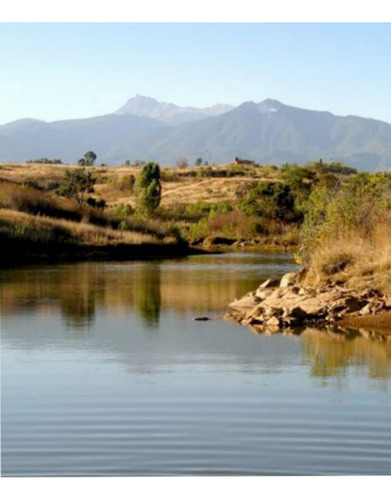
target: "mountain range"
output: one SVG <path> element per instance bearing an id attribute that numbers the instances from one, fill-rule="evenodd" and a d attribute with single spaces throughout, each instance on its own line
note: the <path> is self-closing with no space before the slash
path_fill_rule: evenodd
<path id="1" fill-rule="evenodd" d="M 211 164 L 229 162 L 238 157 L 254 160 L 262 164 L 281 164 L 287 162 L 305 162 L 321 158 L 326 161 L 339 161 L 362 170 L 391 169 L 391 124 L 377 120 L 355 116 L 338 116 L 326 111 L 313 111 L 290 106 L 273 99 L 267 99 L 259 103 L 246 102 L 236 107 L 224 104 L 217 104 L 208 108 L 183 107 L 138 95 L 112 114 L 90 118 L 49 122 L 31 119 L 23 119 L 0 126 L 0 162 L 19 162 L 40 158 L 59 158 L 64 162 L 75 163 L 87 150 L 92 150 L 97 154 L 99 163 L 122 164 L 128 159 L 157 161 L 162 165 L 174 165 L 179 158 L 186 158 L 191 165 L 199 156 Z"/>

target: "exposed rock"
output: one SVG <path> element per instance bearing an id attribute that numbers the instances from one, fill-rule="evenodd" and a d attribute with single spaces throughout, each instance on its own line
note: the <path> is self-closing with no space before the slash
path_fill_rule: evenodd
<path id="1" fill-rule="evenodd" d="M 372 289 L 356 290 L 339 284 L 327 283 L 315 290 L 297 286 L 303 273 L 289 273 L 283 276 L 280 282 L 280 286 L 276 286 L 276 280 L 267 280 L 261 284 L 255 292 L 250 292 L 242 298 L 231 303 L 230 307 L 236 310 L 235 320 L 241 324 L 254 325 L 259 329 L 286 327 L 294 327 L 302 325 L 331 324 L 336 324 L 347 318 L 363 317 L 391 310 L 391 301 L 379 291 Z"/>
<path id="2" fill-rule="evenodd" d="M 298 277 L 296 272 L 292 273 L 288 273 L 284 275 L 281 279 L 279 287 L 280 286 L 281 288 L 285 288 L 289 286 L 294 285 L 297 281 Z"/>
<path id="3" fill-rule="evenodd" d="M 258 288 L 255 293 L 256 297 L 257 297 L 261 300 L 263 300 L 270 296 L 273 292 L 274 291 L 272 288 L 268 288 L 264 289 Z"/>
<path id="4" fill-rule="evenodd" d="M 265 306 L 261 305 L 257 305 L 249 311 L 245 316 L 245 318 L 248 317 L 248 318 L 253 317 L 258 317 L 265 314 Z"/>
<path id="5" fill-rule="evenodd" d="M 275 316 L 273 316 L 267 320 L 266 323 L 269 326 L 279 326 L 280 324 L 280 319 Z"/>
<path id="6" fill-rule="evenodd" d="M 373 313 L 373 304 L 371 303 L 367 303 L 360 311 L 360 315 L 365 316 L 363 315 L 368 315 Z"/>
<path id="7" fill-rule="evenodd" d="M 280 281 L 276 279 L 272 279 L 270 278 L 262 283 L 258 288 L 257 290 L 271 288 L 275 288 L 279 286 Z"/>
<path id="8" fill-rule="evenodd" d="M 255 292 L 250 292 L 246 294 L 246 295 L 239 299 L 236 299 L 228 305 L 230 307 L 237 310 L 242 310 L 251 309 L 255 307 L 260 301 L 261 299 L 256 296 Z"/>

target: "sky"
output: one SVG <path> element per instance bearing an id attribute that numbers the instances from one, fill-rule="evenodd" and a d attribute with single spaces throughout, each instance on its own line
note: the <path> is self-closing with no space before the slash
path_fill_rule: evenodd
<path id="1" fill-rule="evenodd" d="M 318 110 L 327 110 L 339 115 L 352 114 L 391 122 L 391 23 L 0 23 L 0 124 L 24 118 L 34 118 L 48 121 L 96 116 L 113 112 L 137 93 L 180 105 L 207 106 L 219 103 L 238 105 L 245 101 L 259 102 L 267 98 L 273 98 L 289 105 Z"/>

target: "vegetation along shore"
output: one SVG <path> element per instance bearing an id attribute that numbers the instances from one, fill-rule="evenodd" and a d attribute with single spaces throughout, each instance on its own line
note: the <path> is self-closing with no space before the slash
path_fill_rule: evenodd
<path id="1" fill-rule="evenodd" d="M 229 304 L 233 311 L 228 318 L 257 328 L 261 331 L 273 331 L 282 327 L 293 328 L 304 325 L 331 325 L 341 328 L 376 328 L 391 333 L 391 175 L 387 173 L 368 174 L 362 173 L 353 175 L 341 182 L 319 185 L 312 190 L 307 200 L 300 232 L 297 259 L 302 266 L 301 271 L 283 276 L 281 280 L 269 280 L 261 284 L 257 290 Z"/>
<path id="2" fill-rule="evenodd" d="M 178 166 L 162 168 L 156 163 L 128 162 L 123 167 L 93 166 L 97 156 L 88 151 L 77 165 L 35 162 L 0 165 L 0 234 L 3 251 L 3 264 L 45 261 L 148 258 L 185 255 L 194 252 L 228 248 L 239 249 L 244 247 L 267 246 L 294 253 L 302 272 L 280 283 L 269 282 L 239 301 L 234 301 L 232 317 L 243 323 L 257 324 L 261 327 L 292 327 L 302 324 L 346 322 L 348 318 L 358 324 L 361 318 L 382 314 L 382 322 L 387 325 L 391 303 L 391 173 L 364 173 L 339 163 L 313 162 L 305 164 L 261 165 L 239 159 L 230 164 L 208 166 L 199 158 L 191 168 L 184 160 Z"/>
<path id="3" fill-rule="evenodd" d="M 178 161 L 179 167 L 160 168 L 156 163 L 137 162 L 119 167 L 93 166 L 96 156 L 91 150 L 79 161 L 79 165 L 66 165 L 46 159 L 20 164 L 0 164 L 0 229 L 5 255 L 2 261 L 44 258 L 85 258 L 119 254 L 131 257 L 134 252 L 134 245 L 154 245 L 158 253 L 187 252 L 225 246 L 236 248 L 251 246 L 271 246 L 289 251 L 295 249 L 299 242 L 299 234 L 310 193 L 316 186 L 334 182 L 341 182 L 355 174 L 355 170 L 337 163 L 325 164 L 321 161 L 303 165 L 265 166 L 244 163 L 240 160 L 226 165 L 208 166 L 200 159 L 196 160 L 197 166 L 188 167 L 185 160 Z"/>

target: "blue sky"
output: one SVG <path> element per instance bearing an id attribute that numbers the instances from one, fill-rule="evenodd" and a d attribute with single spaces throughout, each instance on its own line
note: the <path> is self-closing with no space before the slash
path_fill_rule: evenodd
<path id="1" fill-rule="evenodd" d="M 218 102 L 236 105 L 248 100 L 261 101 L 266 98 L 274 98 L 288 104 L 305 108 L 330 111 L 336 114 L 355 114 L 391 122 L 391 66 L 389 62 L 391 51 L 391 24 L 317 23 L 243 23 L 239 24 L 209 23 L 132 24 L 128 23 L 59 23 L 0 24 L 0 123 L 28 117 L 49 120 L 89 117 L 112 112 L 137 93 L 183 105 L 206 106 Z"/>

